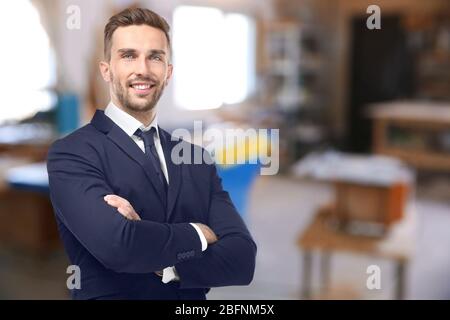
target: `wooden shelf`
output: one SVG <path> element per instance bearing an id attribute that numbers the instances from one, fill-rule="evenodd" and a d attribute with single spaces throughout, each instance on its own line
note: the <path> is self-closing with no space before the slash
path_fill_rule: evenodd
<path id="1" fill-rule="evenodd" d="M 393 143 L 389 134 L 389 128 L 400 128 L 409 130 L 410 134 L 421 135 L 427 134 L 442 135 L 450 134 L 450 105 L 413 102 L 397 102 L 393 103 L 378 104 L 371 106 L 371 115 L 374 120 L 373 149 L 375 153 L 397 157 L 414 166 L 421 169 L 450 171 L 450 152 L 435 149 L 425 143 L 416 146 L 406 145 L 402 146 L 398 143 Z M 428 141 L 425 136 L 424 141 Z"/>
<path id="2" fill-rule="evenodd" d="M 434 153 L 424 150 L 411 150 L 400 148 L 383 146 L 375 149 L 376 153 L 392 156 L 399 158 L 418 168 L 434 170 L 439 170 L 450 171 L 450 155 L 447 155 L 439 153 Z"/>

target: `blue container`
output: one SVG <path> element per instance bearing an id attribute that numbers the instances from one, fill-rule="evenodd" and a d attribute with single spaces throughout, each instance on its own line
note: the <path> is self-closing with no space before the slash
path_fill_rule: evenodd
<path id="1" fill-rule="evenodd" d="M 223 187 L 229 194 L 236 208 L 243 219 L 247 221 L 247 214 L 250 191 L 256 178 L 259 173 L 260 168 L 260 164 L 241 164 L 243 165 L 223 166 L 217 166 L 218 173 L 222 180 Z"/>
<path id="2" fill-rule="evenodd" d="M 75 130 L 79 127 L 80 118 L 79 113 L 79 100 L 76 94 L 69 93 L 66 93 L 59 95 L 58 99 L 57 118 L 57 123 L 58 133 L 61 135 L 65 135 L 70 133 Z"/>

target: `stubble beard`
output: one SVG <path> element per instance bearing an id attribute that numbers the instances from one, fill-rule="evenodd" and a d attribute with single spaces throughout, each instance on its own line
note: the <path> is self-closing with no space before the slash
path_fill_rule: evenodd
<path id="1" fill-rule="evenodd" d="M 161 84 L 157 82 L 155 89 L 153 93 L 151 93 L 151 98 L 143 103 L 135 103 L 130 96 L 128 89 L 128 84 L 126 89 L 121 85 L 120 81 L 115 79 L 113 73 L 111 73 L 111 80 L 114 94 L 123 108 L 127 109 L 133 113 L 143 113 L 148 112 L 154 109 L 162 95 L 165 88 L 165 83 Z"/>

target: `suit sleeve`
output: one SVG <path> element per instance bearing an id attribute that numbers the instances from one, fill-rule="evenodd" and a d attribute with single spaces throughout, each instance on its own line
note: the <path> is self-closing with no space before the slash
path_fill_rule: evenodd
<path id="1" fill-rule="evenodd" d="M 49 176 L 50 196 L 55 213 L 78 240 L 95 258 L 107 268 L 117 272 L 138 273 L 145 273 L 163 269 L 168 266 L 174 265 L 181 260 L 186 260 L 201 256 L 201 243 L 195 229 L 188 223 L 167 224 L 148 221 L 134 221 L 124 218 L 115 208 L 108 205 L 103 199 L 105 195 L 114 193 L 111 187 L 107 184 L 97 152 L 86 142 L 67 143 L 64 139 L 55 142 L 49 151 L 47 166 Z"/>
<path id="2" fill-rule="evenodd" d="M 175 267 L 180 277 L 180 288 L 204 288 L 237 285 L 247 285 L 252 281 L 255 267 L 255 262 L 257 247 L 242 219 L 236 210 L 227 192 L 223 190 L 222 185 L 215 166 L 210 165 L 212 184 L 211 198 L 208 216 L 208 226 L 215 232 L 219 239 L 216 243 L 209 245 L 201 258 L 178 263 Z"/>

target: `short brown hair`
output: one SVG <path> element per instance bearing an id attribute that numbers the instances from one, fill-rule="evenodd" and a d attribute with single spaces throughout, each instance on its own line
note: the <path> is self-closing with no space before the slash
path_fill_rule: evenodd
<path id="1" fill-rule="evenodd" d="M 133 25 L 147 25 L 158 29 L 164 32 L 167 40 L 169 51 L 171 51 L 171 45 L 169 33 L 171 28 L 165 19 L 156 13 L 148 9 L 140 8 L 128 8 L 111 17 L 105 27 L 104 32 L 104 56 L 107 61 L 109 61 L 111 57 L 112 35 L 117 28 Z"/>

